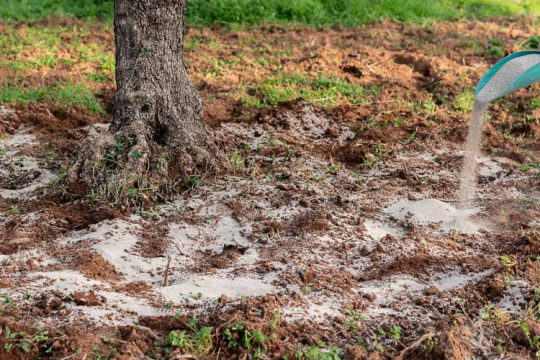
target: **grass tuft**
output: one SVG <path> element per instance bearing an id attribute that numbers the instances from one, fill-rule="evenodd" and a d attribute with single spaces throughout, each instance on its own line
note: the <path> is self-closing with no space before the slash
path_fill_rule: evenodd
<path id="1" fill-rule="evenodd" d="M 317 78 L 311 78 L 298 74 L 293 75 L 271 78 L 265 81 L 260 87 L 257 95 L 251 96 L 244 101 L 249 105 L 259 107 L 271 106 L 283 102 L 302 98 L 307 101 L 315 103 L 321 107 L 331 108 L 341 103 L 358 104 L 369 102 L 367 95 L 378 93 L 378 88 L 367 89 L 362 86 L 350 83 L 345 80 L 332 76 L 329 77 L 321 76 Z"/>
<path id="2" fill-rule="evenodd" d="M 61 84 L 50 87 L 32 89 L 25 89 L 14 87 L 8 85 L 0 89 L 0 104 L 12 104 L 27 105 L 32 103 L 43 102 L 51 103 L 59 107 L 68 109 L 77 106 L 83 107 L 95 113 L 105 113 L 92 90 L 82 85 Z"/>

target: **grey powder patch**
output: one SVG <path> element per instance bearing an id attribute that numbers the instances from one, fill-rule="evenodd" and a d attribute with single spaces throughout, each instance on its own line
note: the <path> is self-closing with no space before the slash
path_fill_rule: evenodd
<path id="1" fill-rule="evenodd" d="M 405 220 L 410 217 L 420 225 L 427 226 L 434 224 L 440 224 L 440 229 L 444 232 L 456 231 L 461 233 L 470 234 L 477 234 L 482 226 L 471 221 L 469 217 L 479 212 L 479 209 L 458 209 L 447 203 L 434 199 L 425 199 L 417 201 L 406 201 L 397 203 L 387 208 L 385 212 L 389 215 L 399 220 Z"/>

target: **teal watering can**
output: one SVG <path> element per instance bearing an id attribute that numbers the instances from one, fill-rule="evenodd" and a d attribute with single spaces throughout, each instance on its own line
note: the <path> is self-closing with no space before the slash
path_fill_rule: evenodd
<path id="1" fill-rule="evenodd" d="M 514 91 L 540 81 L 540 51 L 521 51 L 510 55 L 496 63 L 481 79 L 475 91 L 475 98 L 478 103 L 487 104 Z"/>

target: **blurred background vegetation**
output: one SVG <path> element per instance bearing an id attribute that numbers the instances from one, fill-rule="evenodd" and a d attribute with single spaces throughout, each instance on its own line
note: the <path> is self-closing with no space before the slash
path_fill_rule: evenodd
<path id="1" fill-rule="evenodd" d="M 490 17 L 524 15 L 540 16 L 540 0 L 363 0 L 188 0 L 188 22 L 192 25 L 224 24 L 233 26 L 237 25 L 271 23 L 300 23 L 315 26 L 329 26 L 333 25 L 356 26 L 386 18 L 406 22 L 424 22 L 434 20 L 443 20 L 463 18 L 482 19 Z M 95 18 L 112 19 L 113 9 L 113 0 L 3 0 L 0 9 L 0 19 L 6 21 L 37 20 L 53 16 L 65 15 L 80 18 Z"/>

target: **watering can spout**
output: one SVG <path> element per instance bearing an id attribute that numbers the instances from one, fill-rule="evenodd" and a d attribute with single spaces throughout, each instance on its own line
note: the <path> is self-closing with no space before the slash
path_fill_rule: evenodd
<path id="1" fill-rule="evenodd" d="M 475 97 L 477 102 L 485 104 L 489 103 L 518 89 L 523 88 L 540 81 L 540 51 L 521 51 L 510 55 L 496 63 L 481 79 L 475 91 Z"/>

